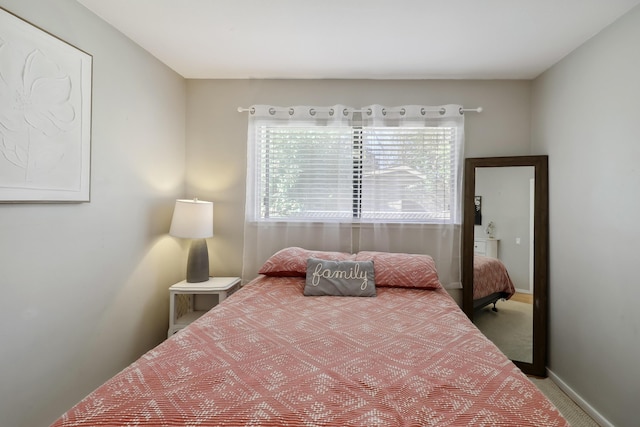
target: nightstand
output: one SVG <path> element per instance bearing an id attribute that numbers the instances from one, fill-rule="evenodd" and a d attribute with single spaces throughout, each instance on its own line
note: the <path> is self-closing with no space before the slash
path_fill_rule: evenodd
<path id="1" fill-rule="evenodd" d="M 170 313 L 168 335 L 169 337 L 188 325 L 208 311 L 214 306 L 222 302 L 230 295 L 240 288 L 241 280 L 239 277 L 211 277 L 207 282 L 190 283 L 185 280 L 175 284 L 169 288 L 170 294 Z M 211 295 L 217 295 L 217 301 L 199 301 Z M 197 299 L 198 296 L 205 297 Z"/>
<path id="2" fill-rule="evenodd" d="M 498 245 L 499 239 L 489 238 L 478 238 L 474 240 L 474 254 L 481 255 L 493 258 L 498 258 Z"/>

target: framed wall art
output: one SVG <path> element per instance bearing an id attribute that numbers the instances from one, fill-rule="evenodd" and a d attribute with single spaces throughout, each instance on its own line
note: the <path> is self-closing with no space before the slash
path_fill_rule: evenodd
<path id="1" fill-rule="evenodd" d="M 475 213 L 474 218 L 474 225 L 482 225 L 482 196 L 474 196 Z"/>
<path id="2" fill-rule="evenodd" d="M 90 195 L 92 56 L 0 8 L 0 203 L 36 202 L 89 202 Z"/>

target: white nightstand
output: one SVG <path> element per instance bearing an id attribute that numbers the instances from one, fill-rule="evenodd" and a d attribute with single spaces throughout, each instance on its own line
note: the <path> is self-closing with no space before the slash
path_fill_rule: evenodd
<path id="1" fill-rule="evenodd" d="M 168 337 L 174 334 L 191 323 L 240 288 L 241 280 L 239 277 L 211 277 L 207 282 L 190 283 L 185 280 L 175 284 L 169 288 L 170 294 L 170 317 L 168 333 Z M 209 301 L 207 305 L 195 300 L 197 295 L 217 295 L 218 300 L 214 302 Z"/>
<path id="2" fill-rule="evenodd" d="M 498 245 L 499 239 L 491 238 L 476 238 L 474 241 L 474 254 L 476 254 L 494 258 L 498 258 Z"/>

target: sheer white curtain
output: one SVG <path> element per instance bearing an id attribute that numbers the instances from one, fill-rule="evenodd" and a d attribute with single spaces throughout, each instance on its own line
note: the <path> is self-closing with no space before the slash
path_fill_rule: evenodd
<path id="1" fill-rule="evenodd" d="M 278 208 L 265 206 L 265 186 L 273 185 L 273 180 L 265 176 L 272 172 L 265 169 L 265 161 L 276 163 L 276 161 L 267 157 L 275 155 L 268 145 L 277 129 L 281 129 L 284 134 L 290 133 L 309 134 L 313 128 L 325 128 L 333 131 L 329 137 L 333 143 L 341 143 L 350 150 L 352 110 L 340 105 L 329 107 L 277 107 L 265 105 L 251 106 L 249 114 L 247 158 L 247 173 L 243 260 L 243 281 L 246 282 L 257 276 L 259 268 L 273 253 L 285 247 L 296 246 L 312 250 L 352 252 L 352 233 L 350 205 L 343 209 L 333 206 L 330 211 L 345 213 L 334 218 L 320 218 L 316 221 L 296 218 L 295 213 L 287 215 L 280 212 L 272 212 Z M 321 183 L 316 189 L 311 181 L 307 188 L 309 193 L 323 191 Z M 287 144 L 305 146 L 299 139 L 291 138 Z M 278 159 L 292 170 L 301 164 L 286 164 L 287 159 Z M 305 162 L 292 157 L 291 162 Z M 276 190 L 268 189 L 271 194 Z"/>
<path id="2" fill-rule="evenodd" d="M 464 147 L 464 116 L 460 105 L 428 106 L 411 105 L 391 108 L 376 105 L 364 108 L 363 126 L 372 130 L 365 134 L 365 145 L 373 146 L 389 137 L 377 129 L 398 128 L 402 136 L 404 129 L 411 135 L 413 130 L 426 142 L 421 148 L 430 152 L 423 156 L 430 159 L 426 165 L 411 164 L 411 157 L 420 157 L 420 153 L 406 155 L 402 162 L 385 169 L 395 169 L 397 173 L 388 173 L 386 188 L 412 188 L 411 179 L 427 179 L 429 187 L 425 189 L 426 199 L 420 200 L 420 205 L 428 205 L 429 219 L 421 221 L 395 221 L 375 220 L 363 221 L 360 225 L 356 246 L 359 251 L 365 250 L 427 254 L 434 258 L 441 281 L 445 287 L 454 288 L 461 287 L 461 250 L 462 186 Z M 404 190 L 398 190 L 397 198 L 403 202 L 411 201 L 411 195 Z M 409 206 L 406 210 L 409 214 L 413 208 Z M 373 194 L 380 190 L 372 189 Z M 451 151 L 445 151 L 448 145 Z"/>
<path id="3" fill-rule="evenodd" d="M 247 180 L 243 275 L 245 281 L 252 279 L 266 259 L 279 249 L 290 246 L 300 246 L 308 249 L 353 252 L 364 250 L 430 254 L 436 262 L 442 283 L 453 288 L 460 282 L 460 234 L 464 121 L 459 105 L 388 107 L 373 105 L 355 109 L 340 105 L 329 107 L 298 106 L 284 107 L 258 105 L 251 107 L 249 115 Z"/>

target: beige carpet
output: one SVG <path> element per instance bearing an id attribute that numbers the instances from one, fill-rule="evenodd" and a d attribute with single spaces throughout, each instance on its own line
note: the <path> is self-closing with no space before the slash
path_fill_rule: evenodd
<path id="1" fill-rule="evenodd" d="M 500 300 L 497 304 L 497 313 L 492 310 L 493 305 L 489 305 L 480 310 L 474 311 L 474 324 L 506 355 L 512 360 L 516 360 L 529 363 L 532 363 L 532 351 L 533 347 L 532 342 L 533 325 L 532 314 L 532 305 L 530 304 L 509 300 L 505 301 Z"/>
<path id="2" fill-rule="evenodd" d="M 530 377 L 530 379 L 556 407 L 569 423 L 573 427 L 599 427 L 599 425 L 556 385 L 551 379 L 547 378 L 542 379 L 538 378 Z"/>

